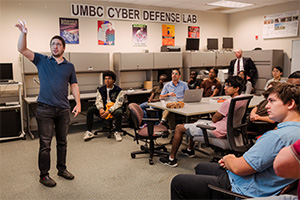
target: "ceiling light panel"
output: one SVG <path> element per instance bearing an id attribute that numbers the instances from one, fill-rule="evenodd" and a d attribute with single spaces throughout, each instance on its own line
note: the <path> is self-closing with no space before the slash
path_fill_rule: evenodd
<path id="1" fill-rule="evenodd" d="M 207 3 L 207 5 L 214 6 L 224 7 L 235 8 L 241 8 L 254 5 L 255 4 L 251 4 L 238 2 L 221 0 L 221 1 L 214 2 L 210 3 Z"/>

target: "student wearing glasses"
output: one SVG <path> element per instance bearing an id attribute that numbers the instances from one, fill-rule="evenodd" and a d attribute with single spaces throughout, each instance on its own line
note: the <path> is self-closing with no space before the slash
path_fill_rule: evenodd
<path id="1" fill-rule="evenodd" d="M 273 78 L 267 81 L 266 85 L 265 86 L 264 90 L 267 90 L 268 86 L 271 82 L 280 82 L 282 83 L 287 81 L 283 79 L 282 78 L 283 70 L 280 66 L 276 66 L 272 68 L 272 74 Z"/>

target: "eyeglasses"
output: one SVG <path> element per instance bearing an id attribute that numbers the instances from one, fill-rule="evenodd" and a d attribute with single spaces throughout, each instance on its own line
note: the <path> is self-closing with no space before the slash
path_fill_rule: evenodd
<path id="1" fill-rule="evenodd" d="M 234 87 L 228 84 L 225 84 L 225 87 L 229 87 L 227 88 L 232 87 Z"/>
<path id="2" fill-rule="evenodd" d="M 49 45 L 54 46 L 58 46 L 59 47 L 63 45 L 60 43 L 52 43 Z"/>
<path id="3" fill-rule="evenodd" d="M 178 73 L 177 72 L 173 72 L 172 75 L 178 75 Z"/>

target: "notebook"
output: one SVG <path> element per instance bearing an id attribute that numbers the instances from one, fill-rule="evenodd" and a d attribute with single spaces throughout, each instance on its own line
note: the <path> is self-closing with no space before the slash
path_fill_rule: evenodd
<path id="1" fill-rule="evenodd" d="M 200 102 L 203 96 L 203 89 L 194 89 L 190 90 L 186 90 L 185 92 L 183 101 L 186 102 Z"/>

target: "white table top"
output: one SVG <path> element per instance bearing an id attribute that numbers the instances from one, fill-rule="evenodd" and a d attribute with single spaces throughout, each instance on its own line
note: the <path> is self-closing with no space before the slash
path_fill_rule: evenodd
<path id="1" fill-rule="evenodd" d="M 218 103 L 210 102 L 210 98 L 209 97 L 205 98 L 202 98 L 201 102 L 187 103 L 184 104 L 186 105 L 182 108 L 178 108 L 174 109 L 166 108 L 166 104 L 170 102 L 161 102 L 163 101 L 152 103 L 148 103 L 147 105 L 164 110 L 167 110 L 171 112 L 186 116 L 190 116 L 203 114 L 212 113 L 216 112 L 218 110 L 222 103 Z M 254 96 L 250 102 L 249 107 L 253 107 L 255 106 L 265 98 L 262 96 Z M 231 98 L 228 96 L 221 96 L 224 98 Z"/>

